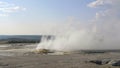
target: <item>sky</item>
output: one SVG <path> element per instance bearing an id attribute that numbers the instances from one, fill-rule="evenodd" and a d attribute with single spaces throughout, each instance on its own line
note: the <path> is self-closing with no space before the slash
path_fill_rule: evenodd
<path id="1" fill-rule="evenodd" d="M 48 29 L 53 29 L 53 25 L 54 26 L 57 24 L 63 24 L 74 20 L 74 24 L 76 24 L 75 22 L 79 23 L 80 22 L 88 24 L 92 21 L 96 21 L 100 22 L 107 18 L 109 19 L 105 20 L 106 22 L 107 20 L 112 18 L 108 15 L 113 14 L 112 17 L 113 15 L 115 19 L 113 20 L 117 21 L 119 20 L 115 20 L 120 18 L 120 14 L 118 14 L 118 12 L 120 9 L 116 7 L 119 6 L 120 1 L 118 0 L 0 0 L 0 35 L 25 35 L 23 34 L 32 35 L 38 35 L 43 33 L 44 34 L 49 33 L 50 30 Z"/>

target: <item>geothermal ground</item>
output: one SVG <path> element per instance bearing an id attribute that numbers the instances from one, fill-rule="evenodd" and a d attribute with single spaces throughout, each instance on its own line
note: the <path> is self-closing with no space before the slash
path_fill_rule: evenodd
<path id="1" fill-rule="evenodd" d="M 42 55 L 40 54 L 36 54 L 33 52 L 35 47 L 38 45 L 36 44 L 1 44 L 0 47 L 0 68 L 120 68 L 119 66 L 113 66 L 108 64 L 100 65 L 94 63 L 90 63 L 89 61 L 99 59 L 97 60 L 104 59 L 112 59 L 110 60 L 116 59 L 120 59 L 120 52 L 114 51 L 115 52 L 110 51 L 106 52 L 85 52 L 75 53 L 63 54 L 59 53 L 55 54 L 46 54 Z"/>

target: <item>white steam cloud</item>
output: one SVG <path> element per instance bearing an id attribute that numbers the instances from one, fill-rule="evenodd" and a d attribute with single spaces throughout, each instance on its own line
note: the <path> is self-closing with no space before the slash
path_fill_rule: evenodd
<path id="1" fill-rule="evenodd" d="M 74 24 L 77 24 L 77 25 L 74 25 L 70 23 L 65 24 L 61 26 L 57 25 L 56 26 L 54 29 L 54 31 L 51 30 L 55 36 L 55 39 L 48 40 L 44 39 L 43 40 L 37 47 L 36 49 L 44 49 L 59 50 L 66 51 L 73 50 L 90 49 L 120 49 L 120 26 L 119 28 L 120 24 L 120 8 L 119 6 L 120 0 L 97 0 L 93 2 L 92 2 L 86 6 L 93 8 L 101 8 L 101 10 L 97 12 L 94 20 L 92 23 L 93 24 L 84 24 L 84 27 L 83 24 L 79 25 L 79 28 L 78 25 L 77 23 L 73 21 Z M 103 8 L 105 9 L 102 9 Z"/>
<path id="2" fill-rule="evenodd" d="M 17 5 L 6 2 L 0 1 L 0 12 L 1 12 L 0 16 L 8 16 L 12 13 L 23 11 L 25 11 L 27 9 L 20 6 L 17 6 Z"/>

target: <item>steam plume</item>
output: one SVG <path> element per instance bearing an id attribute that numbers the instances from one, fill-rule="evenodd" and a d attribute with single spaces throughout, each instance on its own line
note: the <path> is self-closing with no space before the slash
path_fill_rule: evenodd
<path id="1" fill-rule="evenodd" d="M 120 39 L 120 22 L 119 24 L 120 20 L 119 21 L 120 15 L 119 17 L 120 8 L 117 6 L 120 6 L 119 4 L 120 2 L 119 0 L 97 0 L 93 2 L 89 4 L 88 3 L 88 7 L 95 8 L 103 8 L 103 7 L 107 8 L 106 9 L 102 9 L 101 11 L 96 12 L 96 15 L 94 19 L 93 20 L 92 24 L 90 24 L 86 23 L 88 24 L 84 24 L 88 26 L 83 26 L 83 22 L 81 26 L 80 24 L 79 27 L 77 27 L 70 23 L 68 25 L 68 23 L 61 26 L 57 25 L 56 26 L 54 29 L 55 29 L 53 33 L 54 36 L 55 34 L 55 38 L 50 40 L 45 40 L 45 39 L 38 45 L 36 49 L 47 49 L 56 50 L 69 51 L 69 50 L 71 51 L 85 49 L 85 50 L 88 49 L 120 49 L 120 45 L 119 47 L 120 41 L 119 43 Z M 76 24 L 78 23 L 74 22 L 72 23 Z M 107 7 L 104 6 L 110 6 L 108 7 Z M 52 33 L 52 30 L 51 31 Z"/>

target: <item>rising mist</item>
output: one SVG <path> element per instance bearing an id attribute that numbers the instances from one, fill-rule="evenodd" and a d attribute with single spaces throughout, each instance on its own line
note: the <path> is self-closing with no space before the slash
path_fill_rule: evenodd
<path id="1" fill-rule="evenodd" d="M 97 0 L 93 2 L 87 5 L 87 6 L 93 8 L 91 9 L 95 9 L 97 8 L 101 9 L 101 10 L 97 12 L 96 11 L 95 18 L 89 22 L 85 23 L 84 22 L 80 22 L 78 23 L 82 23 L 78 25 L 75 21 L 72 21 L 72 23 L 65 23 L 61 25 L 57 24 L 54 28 L 54 30 L 50 30 L 49 32 L 51 32 L 54 36 L 55 34 L 55 38 L 48 40 L 47 41 L 44 37 L 42 41 L 39 45 L 38 45 L 36 49 L 47 49 L 54 50 L 69 51 L 89 49 L 97 49 L 101 50 L 106 49 L 120 49 L 120 19 L 119 15 L 120 8 L 118 6 L 120 2 L 119 0 L 105 0 L 107 1 L 101 0 Z M 106 9 L 102 9 L 102 8 L 107 7 Z M 72 24 L 77 24 L 77 26 L 76 26 Z"/>

